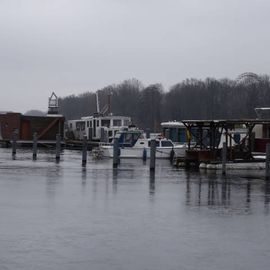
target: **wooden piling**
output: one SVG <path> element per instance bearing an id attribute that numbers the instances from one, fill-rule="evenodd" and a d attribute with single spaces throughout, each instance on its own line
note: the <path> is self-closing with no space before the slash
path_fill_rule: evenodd
<path id="1" fill-rule="evenodd" d="M 83 137 L 82 153 L 82 166 L 85 166 L 87 162 L 87 137 L 85 134 Z"/>
<path id="2" fill-rule="evenodd" d="M 119 143 L 118 138 L 114 138 L 113 147 L 113 167 L 116 168 L 117 168 L 118 165 L 120 160 L 119 159 Z"/>
<path id="3" fill-rule="evenodd" d="M 269 142 L 266 146 L 266 158 L 265 171 L 265 175 L 268 179 L 270 176 L 270 146 Z"/>
<path id="4" fill-rule="evenodd" d="M 225 142 L 223 142 L 222 155 L 222 174 L 225 175 L 226 173 L 226 169 L 227 153 L 227 143 Z"/>
<path id="5" fill-rule="evenodd" d="M 33 135 L 33 160 L 36 160 L 37 158 L 37 135 L 36 131 Z"/>
<path id="6" fill-rule="evenodd" d="M 12 134 L 12 156 L 14 160 L 16 155 L 17 141 L 17 134 L 18 133 L 14 132 Z"/>
<path id="7" fill-rule="evenodd" d="M 147 152 L 146 148 L 143 149 L 143 154 L 142 156 L 144 163 L 147 159 Z"/>
<path id="8" fill-rule="evenodd" d="M 153 139 L 150 142 L 150 171 L 155 171 L 155 167 L 156 153 L 156 141 L 157 140 Z"/>
<path id="9" fill-rule="evenodd" d="M 61 138 L 60 134 L 57 134 L 56 137 L 56 161 L 59 161 L 60 159 L 61 145 Z"/>

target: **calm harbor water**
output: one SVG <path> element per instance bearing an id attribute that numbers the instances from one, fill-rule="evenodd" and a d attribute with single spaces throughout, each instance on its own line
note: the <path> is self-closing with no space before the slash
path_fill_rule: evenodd
<path id="1" fill-rule="evenodd" d="M 222 177 L 220 172 L 188 172 L 182 169 L 173 169 L 167 161 L 158 161 L 155 175 L 149 174 L 149 165 L 140 160 L 123 160 L 117 170 L 112 170 L 112 160 L 93 161 L 89 155 L 86 168 L 81 168 L 81 153 L 74 151 L 63 151 L 60 163 L 56 163 L 52 152 L 39 151 L 38 160 L 33 162 L 30 150 L 18 150 L 16 160 L 11 160 L 11 149 L 0 149 L 0 269 L 40 269 L 90 269 L 131 270 L 198 269 L 270 269 L 270 186 L 259 173 L 235 173 Z"/>

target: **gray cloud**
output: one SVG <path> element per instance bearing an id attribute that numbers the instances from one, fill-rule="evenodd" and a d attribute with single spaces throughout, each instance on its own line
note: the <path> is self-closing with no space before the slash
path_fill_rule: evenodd
<path id="1" fill-rule="evenodd" d="M 112 83 L 117 83 L 125 79 L 136 77 L 145 84 L 161 82 L 166 88 L 188 77 L 204 78 L 209 76 L 218 78 L 225 77 L 234 78 L 242 72 L 249 71 L 260 73 L 269 73 L 269 64 L 268 49 L 270 44 L 268 33 L 270 2 L 266 0 L 152 0 L 47 0 L 15 0 L 11 1 L 0 0 L 0 110 L 9 110 L 24 111 L 31 108 L 47 109 L 47 98 L 52 90 L 61 96 L 88 91 L 92 91 Z"/>

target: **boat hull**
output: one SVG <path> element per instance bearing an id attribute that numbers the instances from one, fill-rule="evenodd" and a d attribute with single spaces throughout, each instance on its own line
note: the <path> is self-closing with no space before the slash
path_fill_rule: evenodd
<path id="1" fill-rule="evenodd" d="M 156 158 L 163 159 L 170 159 L 172 156 L 172 148 L 174 152 L 174 156 L 181 157 L 185 157 L 186 146 L 179 147 L 181 146 L 173 148 L 171 147 L 157 147 L 156 150 Z M 120 152 L 120 158 L 141 158 L 142 160 L 145 150 L 146 152 L 146 157 L 150 159 L 150 149 L 148 146 L 147 148 L 135 147 L 129 148 L 131 147 L 128 147 L 124 148 L 119 148 Z M 102 155 L 103 157 L 112 158 L 113 158 L 113 147 L 111 146 L 103 146 L 101 147 Z"/>

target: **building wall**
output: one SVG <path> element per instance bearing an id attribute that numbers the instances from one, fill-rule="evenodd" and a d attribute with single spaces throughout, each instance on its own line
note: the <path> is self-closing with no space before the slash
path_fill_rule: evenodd
<path id="1" fill-rule="evenodd" d="M 36 132 L 39 140 L 55 140 L 56 138 L 56 134 L 59 133 L 63 139 L 64 133 L 64 117 L 60 116 L 22 116 L 21 123 L 21 140 L 32 140 L 33 136 L 33 134 Z"/>
<path id="2" fill-rule="evenodd" d="M 26 116 L 19 113 L 0 113 L 0 139 L 5 140 L 11 140 L 13 132 L 17 130 L 18 137 L 16 137 L 20 140 L 32 140 L 34 132 L 37 132 L 38 138 L 41 140 L 56 140 L 56 134 L 59 132 L 63 140 L 64 134 L 64 122 L 65 118 L 62 116 Z"/>
<path id="3" fill-rule="evenodd" d="M 17 131 L 19 137 L 20 135 L 20 130 L 21 118 L 21 114 L 19 113 L 0 113 L 0 139 L 6 140 L 10 140 L 14 131 Z"/>

